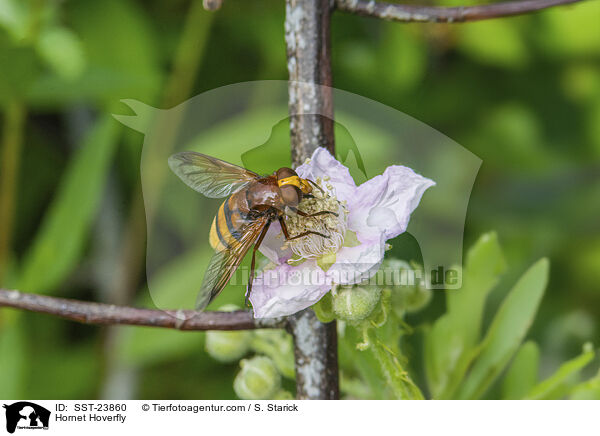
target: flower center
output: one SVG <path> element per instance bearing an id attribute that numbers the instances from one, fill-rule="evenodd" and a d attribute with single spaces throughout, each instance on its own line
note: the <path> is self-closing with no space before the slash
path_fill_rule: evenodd
<path id="1" fill-rule="evenodd" d="M 285 221 L 291 237 L 309 231 L 320 233 L 326 237 L 316 234 L 309 234 L 303 237 L 287 241 L 288 245 L 296 257 L 301 259 L 318 258 L 327 254 L 336 253 L 343 245 L 346 232 L 347 212 L 345 205 L 336 198 L 335 191 L 331 184 L 327 182 L 328 178 L 326 175 L 325 180 L 318 178 L 314 182 L 322 188 L 323 192 L 315 187 L 312 191 L 313 198 L 303 198 L 299 205 L 298 209 L 308 214 L 313 214 L 325 211 L 335 212 L 337 216 L 333 214 L 324 214 L 312 217 L 304 217 L 294 213 L 286 214 Z"/>

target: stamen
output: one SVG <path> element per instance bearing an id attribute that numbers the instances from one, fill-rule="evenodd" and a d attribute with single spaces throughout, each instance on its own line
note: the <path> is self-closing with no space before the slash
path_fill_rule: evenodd
<path id="1" fill-rule="evenodd" d="M 329 236 L 326 238 L 312 234 L 286 242 L 296 257 L 305 258 L 318 258 L 324 255 L 337 252 L 343 246 L 348 211 L 344 205 L 336 199 L 334 187 L 329 182 L 324 187 L 321 178 L 317 178 L 316 182 L 324 191 L 314 189 L 312 198 L 303 198 L 297 209 L 309 214 L 325 211 L 335 212 L 338 216 L 331 214 L 325 214 L 314 217 L 304 217 L 291 212 L 284 217 L 291 237 L 307 231 L 313 231 Z"/>

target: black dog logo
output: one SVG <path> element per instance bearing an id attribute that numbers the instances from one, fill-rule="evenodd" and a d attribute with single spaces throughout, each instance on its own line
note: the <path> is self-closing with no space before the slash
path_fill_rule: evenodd
<path id="1" fill-rule="evenodd" d="M 49 425 L 50 411 L 34 403 L 24 401 L 2 406 L 6 409 L 6 428 L 9 433 L 14 433 L 17 427 L 31 429 L 47 429 Z"/>

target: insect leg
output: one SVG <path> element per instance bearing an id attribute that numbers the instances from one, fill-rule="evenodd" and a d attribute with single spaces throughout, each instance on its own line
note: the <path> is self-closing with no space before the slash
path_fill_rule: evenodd
<path id="1" fill-rule="evenodd" d="M 319 216 L 327 214 L 329 214 L 333 215 L 337 217 L 338 215 L 338 213 L 330 211 L 321 211 L 311 214 L 309 214 L 300 210 L 296 209 L 295 212 L 299 215 L 303 217 L 312 217 Z"/>
<path id="2" fill-rule="evenodd" d="M 278 219 L 283 233 L 286 240 L 287 240 L 290 238 L 286 223 L 282 216 L 278 218 Z"/>
<path id="3" fill-rule="evenodd" d="M 329 238 L 330 236 L 314 231 L 306 231 L 297 235 L 287 238 L 287 241 L 292 240 L 306 236 L 311 234 L 320 236 L 324 238 Z"/>
<path id="4" fill-rule="evenodd" d="M 325 238 L 329 238 L 329 236 L 323 234 L 315 231 L 306 231 L 294 236 L 290 237 L 287 227 L 283 218 L 284 217 L 279 217 L 279 221 L 282 229 L 282 231 L 286 240 L 287 241 L 299 238 L 310 234 L 314 234 Z"/>
<path id="5" fill-rule="evenodd" d="M 256 252 L 260 246 L 266 234 L 271 223 L 270 220 L 263 228 L 260 235 L 254 245 L 252 255 L 250 274 L 249 276 L 247 290 L 245 295 L 246 299 L 245 301 L 248 308 L 250 305 L 249 299 L 252 288 L 252 284 L 254 276 L 255 270 L 255 260 Z"/>
<path id="6" fill-rule="evenodd" d="M 317 184 L 311 180 L 310 179 L 306 179 L 306 180 L 317 188 L 323 193 L 324 193 L 324 190 Z"/>

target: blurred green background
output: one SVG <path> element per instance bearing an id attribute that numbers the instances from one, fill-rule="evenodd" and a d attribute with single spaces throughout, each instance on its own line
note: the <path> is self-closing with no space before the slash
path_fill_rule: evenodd
<path id="1" fill-rule="evenodd" d="M 2 287 L 57 296 L 122 304 L 150 305 L 144 274 L 145 222 L 139 177 L 139 165 L 143 136 L 112 119 L 111 113 L 130 113 L 118 100 L 130 97 L 166 109 L 204 91 L 245 80 L 287 79 L 284 34 L 284 2 L 279 0 L 228 0 L 217 13 L 203 11 L 201 1 L 127 0 L 0 0 L 0 104 L 2 112 L 0 168 L 0 281 Z M 473 190 L 466 223 L 465 248 L 486 231 L 496 231 L 510 268 L 489 300 L 486 324 L 510 286 L 536 258 L 550 257 L 552 276 L 530 335 L 541 347 L 541 375 L 552 373 L 559 363 L 578 354 L 586 340 L 598 344 L 600 308 L 600 30 L 600 1 L 590 1 L 570 7 L 558 8 L 527 16 L 464 24 L 396 24 L 335 12 L 332 25 L 332 43 L 334 86 L 381 102 L 433 126 L 484 160 Z M 217 399 L 236 398 L 231 385 L 239 364 L 221 364 L 205 354 L 203 333 L 185 333 L 138 328 L 102 328 L 79 325 L 47 316 L 0 309 L 0 398 L 194 398 Z M 165 290 L 176 289 L 178 281 L 197 276 L 197 262 L 189 262 L 163 276 Z M 444 296 L 438 292 L 429 308 L 407 320 L 415 326 L 432 322 L 444 311 Z M 405 259 L 420 258 L 413 240 L 403 235 L 395 245 L 406 242 Z M 451 0 L 437 4 L 451 6 L 475 3 Z M 407 355 L 417 360 L 420 352 L 417 345 Z M 222 302 L 239 301 L 239 296 L 224 296 Z"/>

